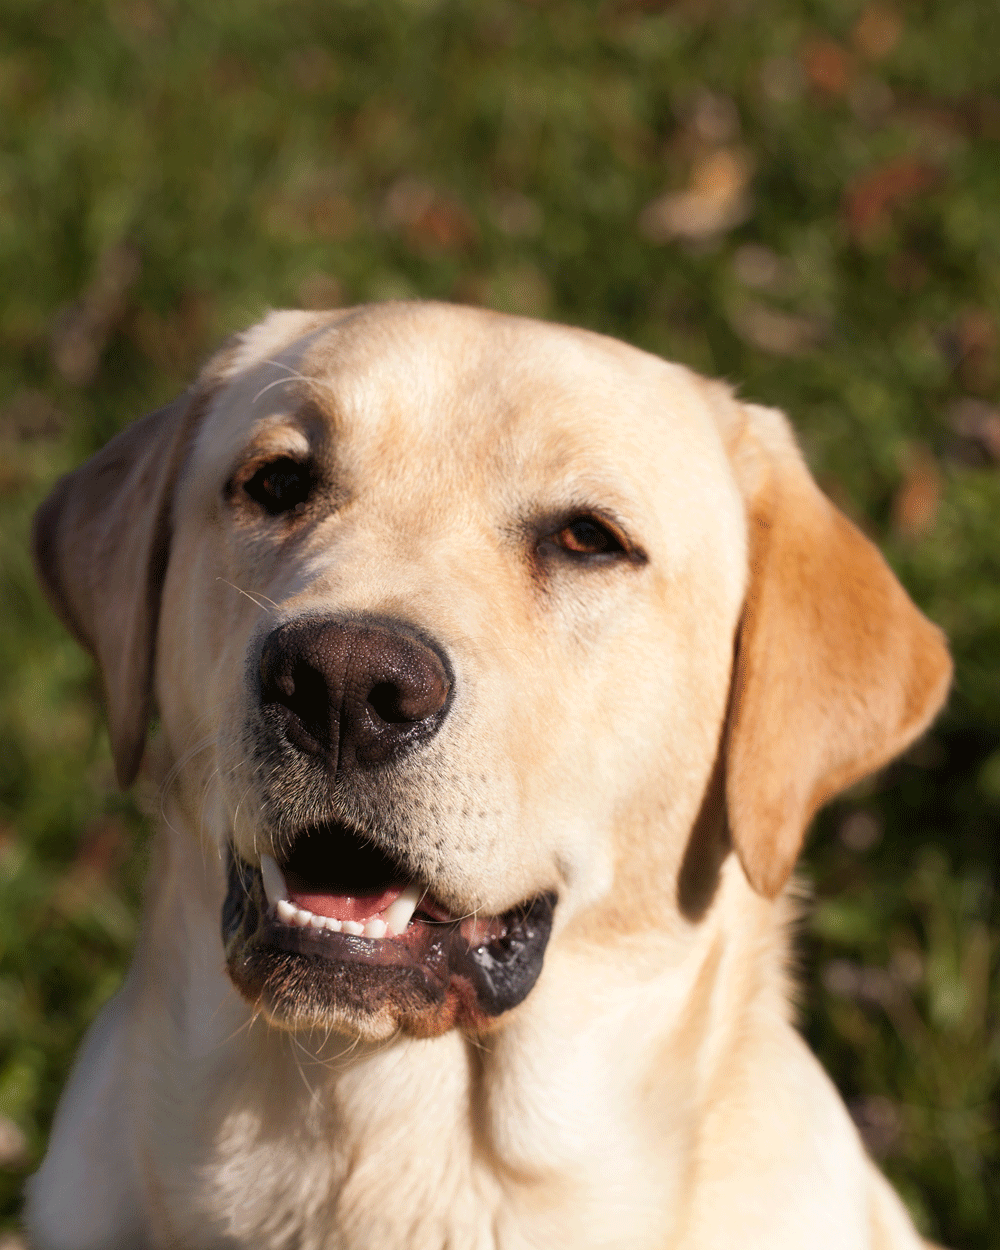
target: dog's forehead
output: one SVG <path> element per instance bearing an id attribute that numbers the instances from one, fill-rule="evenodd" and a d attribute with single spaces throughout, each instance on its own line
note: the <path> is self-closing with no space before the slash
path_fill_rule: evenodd
<path id="1" fill-rule="evenodd" d="M 502 507 L 604 505 L 638 518 L 655 516 L 678 532 L 664 536 L 682 544 L 691 538 L 692 518 L 720 508 L 729 528 L 741 526 L 742 511 L 705 385 L 687 370 L 612 339 L 591 332 L 478 310 L 431 304 L 400 304 L 352 310 L 337 319 L 268 321 L 245 337 L 238 368 L 221 396 L 199 443 L 207 460 L 222 460 L 271 429 L 300 423 L 303 409 L 323 427 L 324 445 L 351 486 L 393 486 L 382 498 L 418 500 L 445 490 L 456 501 L 485 495 Z"/>
<path id="2" fill-rule="evenodd" d="M 715 440 L 709 415 L 686 371 L 617 341 L 587 331 L 477 310 L 430 304 L 366 310 L 301 341 L 297 368 L 314 380 L 320 396 L 328 387 L 332 417 L 342 437 L 364 442 L 402 436 L 428 443 L 443 441 L 453 454 L 483 458 L 483 449 L 504 441 L 505 452 L 520 438 L 525 446 L 525 458 L 541 460 L 553 452 L 563 459 L 577 452 L 592 459 L 595 449 L 614 460 L 613 445 L 622 444 L 622 461 L 630 462 L 630 440 L 640 438 L 648 448 L 650 437 Z"/>

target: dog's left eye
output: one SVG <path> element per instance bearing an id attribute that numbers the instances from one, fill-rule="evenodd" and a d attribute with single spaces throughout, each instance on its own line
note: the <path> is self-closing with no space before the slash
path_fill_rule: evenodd
<path id="1" fill-rule="evenodd" d="M 261 466 L 244 484 L 244 491 L 268 512 L 273 515 L 294 510 L 305 502 L 313 485 L 313 479 L 308 467 L 289 457 L 280 457 Z"/>
<path id="2" fill-rule="evenodd" d="M 546 541 L 575 556 L 586 557 L 624 555 L 626 551 L 624 544 L 609 527 L 592 517 L 579 517 L 572 520 L 550 536 Z"/>

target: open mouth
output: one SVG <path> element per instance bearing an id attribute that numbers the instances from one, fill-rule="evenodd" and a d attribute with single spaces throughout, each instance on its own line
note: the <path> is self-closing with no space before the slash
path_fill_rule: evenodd
<path id="1" fill-rule="evenodd" d="M 231 853 L 229 887 L 221 918 L 230 976 L 243 995 L 287 1022 L 344 1023 L 365 1033 L 364 1021 L 376 1018 L 415 1035 L 428 1036 L 455 1025 L 478 1028 L 523 1000 L 538 978 L 551 927 L 555 895 L 545 892 L 499 915 L 455 915 L 399 862 L 343 824 L 333 823 L 303 830 L 281 862 L 264 853 L 256 867 Z"/>
<path id="2" fill-rule="evenodd" d="M 342 933 L 378 940 L 403 936 L 412 922 L 427 924 L 454 922 L 456 918 L 431 898 L 429 892 L 415 881 L 408 881 L 403 870 L 374 846 L 333 826 L 308 831 L 295 840 L 291 853 L 281 866 L 268 854 L 260 855 L 260 868 L 265 897 L 280 922 L 321 932 Z M 469 916 L 463 920 L 465 936 L 474 944 L 488 939 L 490 924 Z"/>

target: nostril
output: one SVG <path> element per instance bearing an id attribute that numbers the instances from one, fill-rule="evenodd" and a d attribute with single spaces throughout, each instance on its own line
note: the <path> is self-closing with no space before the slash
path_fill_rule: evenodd
<path id="1" fill-rule="evenodd" d="M 305 660 L 299 660 L 293 667 L 284 690 L 284 703 L 309 727 L 325 730 L 330 718 L 330 692 L 325 676 Z"/>
<path id="2" fill-rule="evenodd" d="M 398 686 L 391 682 L 379 682 L 369 691 L 367 702 L 382 722 L 389 723 L 402 723 L 410 721 L 411 717 L 406 715 L 402 707 L 403 693 Z"/>
<path id="3" fill-rule="evenodd" d="M 307 751 L 326 749 L 333 745 L 331 738 L 331 704 L 330 691 L 324 674 L 306 659 L 279 645 L 280 638 L 264 649 L 260 661 L 260 695 L 262 707 L 281 709 L 286 730 L 297 744 Z"/>

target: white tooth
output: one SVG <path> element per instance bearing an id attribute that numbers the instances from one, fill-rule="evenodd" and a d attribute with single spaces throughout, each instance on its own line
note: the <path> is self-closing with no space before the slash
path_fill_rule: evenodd
<path id="1" fill-rule="evenodd" d="M 334 932 L 341 932 L 342 924 L 341 926 L 341 921 L 335 918 L 327 917 L 325 920 L 325 928 Z"/>
<path id="2" fill-rule="evenodd" d="M 308 923 L 310 927 L 320 930 L 326 927 L 326 918 L 322 916 L 314 914 L 310 914 Z"/>
<path id="3" fill-rule="evenodd" d="M 287 899 L 288 895 L 287 887 L 282 873 L 275 859 L 267 853 L 260 855 L 260 867 L 265 895 L 269 906 L 275 906 L 281 901 Z"/>
<path id="4" fill-rule="evenodd" d="M 278 918 L 284 922 L 290 924 L 295 923 L 294 918 L 297 911 L 296 906 L 283 898 L 277 902 L 276 909 Z"/>
<path id="5" fill-rule="evenodd" d="M 346 933 L 358 936 L 363 935 L 365 926 L 359 922 L 346 920 L 342 922 L 342 931 Z"/>
<path id="6" fill-rule="evenodd" d="M 293 923 L 300 927 L 308 927 L 312 914 L 310 911 L 296 907 L 293 919 Z"/>
<path id="7" fill-rule="evenodd" d="M 381 939 L 385 937 L 387 930 L 387 924 L 381 917 L 376 917 L 368 920 L 364 927 L 364 936 L 368 938 L 377 939 Z"/>
<path id="8" fill-rule="evenodd" d="M 395 901 L 386 908 L 381 914 L 387 926 L 388 932 L 391 936 L 398 936 L 404 933 L 417 906 L 425 892 L 420 885 L 413 883 L 405 888 Z"/>

